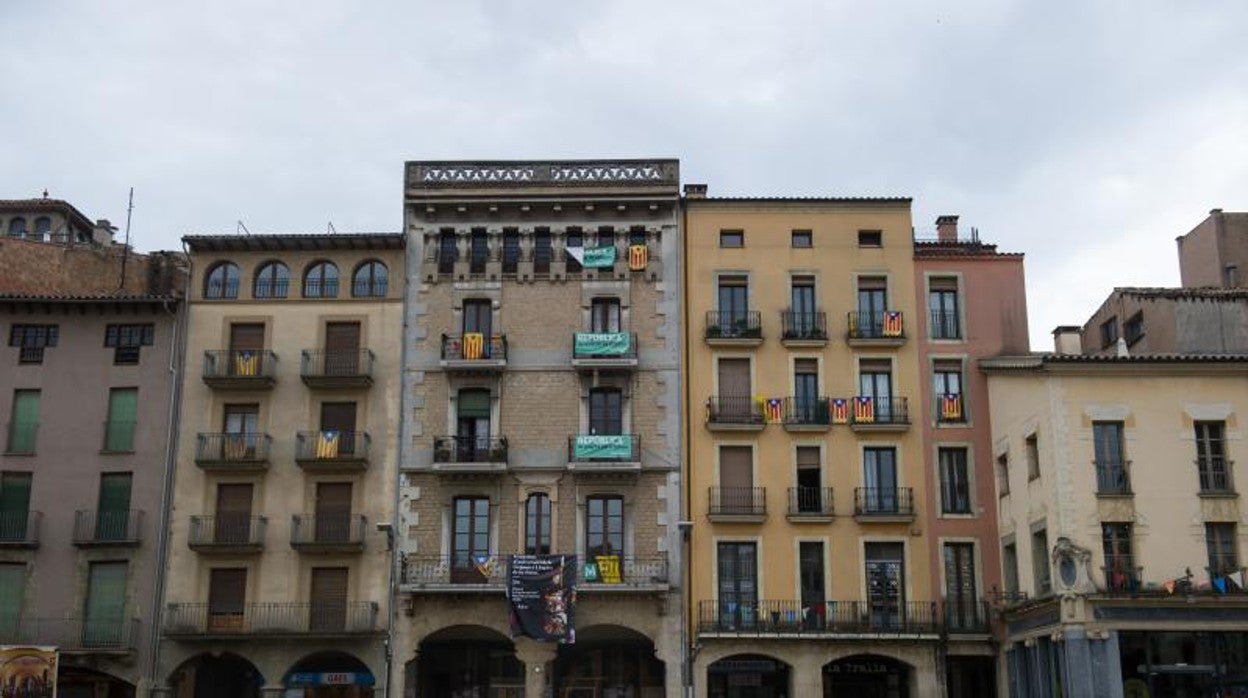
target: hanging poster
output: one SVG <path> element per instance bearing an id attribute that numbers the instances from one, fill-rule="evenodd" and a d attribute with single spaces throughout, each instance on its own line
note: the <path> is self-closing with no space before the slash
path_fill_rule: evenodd
<path id="1" fill-rule="evenodd" d="M 631 342 L 631 334 L 626 332 L 596 333 L 577 332 L 574 336 L 574 350 L 577 355 L 612 356 L 623 356 L 629 354 Z"/>
<path id="2" fill-rule="evenodd" d="M 583 266 L 590 268 L 608 268 L 614 265 L 616 257 L 616 248 L 612 246 L 605 247 L 585 248 L 583 255 Z"/>
<path id="3" fill-rule="evenodd" d="M 632 435 L 580 435 L 575 438 L 574 447 L 574 456 L 575 460 L 628 459 L 633 458 Z"/>
<path id="4" fill-rule="evenodd" d="M 58 657 L 56 647 L 46 647 L 0 646 L 0 684 L 4 696 L 20 696 L 24 698 L 56 698 L 56 680 L 58 668 Z"/>
<path id="5" fill-rule="evenodd" d="M 507 595 L 510 607 L 509 618 L 512 634 L 525 636 L 537 640 L 569 644 L 575 641 L 575 613 L 578 558 L 574 555 L 514 555 L 509 558 L 507 581 Z"/>

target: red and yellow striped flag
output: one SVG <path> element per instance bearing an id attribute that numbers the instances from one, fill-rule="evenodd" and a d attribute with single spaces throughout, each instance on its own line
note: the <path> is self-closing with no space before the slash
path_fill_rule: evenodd
<path id="1" fill-rule="evenodd" d="M 868 396 L 859 396 L 854 399 L 854 421 L 857 423 L 870 423 L 874 422 L 874 409 L 873 398 Z"/>
<path id="2" fill-rule="evenodd" d="M 473 360 L 481 358 L 484 350 L 484 334 L 473 332 L 464 334 L 462 340 L 462 354 L 464 359 Z"/>
<path id="3" fill-rule="evenodd" d="M 782 405 L 782 400 L 778 398 L 770 398 L 765 401 L 764 408 L 765 420 L 769 423 L 778 423 L 782 421 L 782 416 L 783 412 Z"/>
<path id="4" fill-rule="evenodd" d="M 941 415 L 942 419 L 952 421 L 961 419 L 962 415 L 961 395 L 954 393 L 948 393 L 941 396 Z"/>
<path id="5" fill-rule="evenodd" d="M 629 245 L 628 251 L 629 269 L 633 271 L 641 271 L 645 269 L 648 261 L 648 249 L 646 245 L 642 244 Z"/>
<path id="6" fill-rule="evenodd" d="M 900 311 L 887 311 L 884 317 L 882 331 L 883 336 L 888 337 L 900 337 L 903 331 L 902 314 Z"/>
<path id="7" fill-rule="evenodd" d="M 836 398 L 831 401 L 831 408 L 830 415 L 832 424 L 847 424 L 849 421 L 849 414 L 848 401 L 843 398 Z"/>

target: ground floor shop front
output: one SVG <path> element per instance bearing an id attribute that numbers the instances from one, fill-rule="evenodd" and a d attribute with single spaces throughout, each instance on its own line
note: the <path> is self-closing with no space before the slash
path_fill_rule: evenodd
<path id="1" fill-rule="evenodd" d="M 312 643 L 295 639 L 285 642 L 276 639 L 263 641 L 252 640 L 214 643 L 203 646 L 192 643 L 177 643 L 166 647 L 163 658 L 166 668 L 164 685 L 152 689 L 152 695 L 159 698 L 372 698 L 383 695 L 385 672 L 383 639 L 379 636 L 369 641 L 354 639 L 340 642 L 320 641 Z"/>

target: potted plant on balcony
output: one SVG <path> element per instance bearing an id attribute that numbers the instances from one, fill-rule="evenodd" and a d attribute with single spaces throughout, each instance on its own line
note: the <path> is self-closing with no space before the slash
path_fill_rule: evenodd
<path id="1" fill-rule="evenodd" d="M 450 441 L 446 439 L 437 439 L 435 442 L 434 457 L 434 461 L 438 463 L 444 463 L 451 462 L 452 451 Z"/>
<path id="2" fill-rule="evenodd" d="M 507 462 L 508 447 L 507 440 L 504 438 L 499 440 L 490 450 L 490 461 L 497 463 Z"/>

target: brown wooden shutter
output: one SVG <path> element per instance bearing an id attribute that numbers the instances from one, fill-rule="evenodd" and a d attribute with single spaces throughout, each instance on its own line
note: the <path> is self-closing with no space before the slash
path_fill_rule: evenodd
<path id="1" fill-rule="evenodd" d="M 719 389 L 718 394 L 722 397 L 751 397 L 750 366 L 749 359 L 729 359 L 721 358 L 718 362 Z"/>
<path id="2" fill-rule="evenodd" d="M 332 322 L 326 324 L 325 337 L 325 373 L 329 375 L 354 375 L 358 373 L 360 341 L 360 324 L 356 322 Z"/>
<path id="3" fill-rule="evenodd" d="M 315 534 L 317 542 L 345 542 L 350 540 L 352 489 L 352 483 L 318 483 L 316 491 Z"/>
<path id="4" fill-rule="evenodd" d="M 209 593 L 208 598 L 210 627 L 221 629 L 241 624 L 245 601 L 247 572 L 246 568 L 217 568 L 210 571 Z"/>
<path id="5" fill-rule="evenodd" d="M 346 622 L 348 568 L 313 568 L 311 584 L 311 603 L 309 623 L 312 630 L 327 630 L 344 629 Z"/>
<path id="6" fill-rule="evenodd" d="M 799 469 L 811 468 L 818 469 L 820 466 L 820 453 L 818 447 L 809 446 L 797 447 L 796 454 L 796 462 Z"/>
<path id="7" fill-rule="evenodd" d="M 230 349 L 235 351 L 248 350 L 264 350 L 264 342 L 265 326 L 261 323 L 238 323 L 230 325 Z"/>
<path id="8" fill-rule="evenodd" d="M 217 491 L 216 514 L 216 524 L 214 528 L 214 542 L 223 543 L 247 543 L 250 539 L 250 522 L 253 494 L 253 484 L 220 484 Z"/>
<path id="9" fill-rule="evenodd" d="M 342 402 L 340 403 L 321 403 L 321 431 L 354 432 L 356 423 L 356 402 Z"/>
<path id="10" fill-rule="evenodd" d="M 720 450 L 719 477 L 719 487 L 724 488 L 749 488 L 753 486 L 752 475 L 752 451 L 750 447 L 744 446 L 722 446 Z"/>

